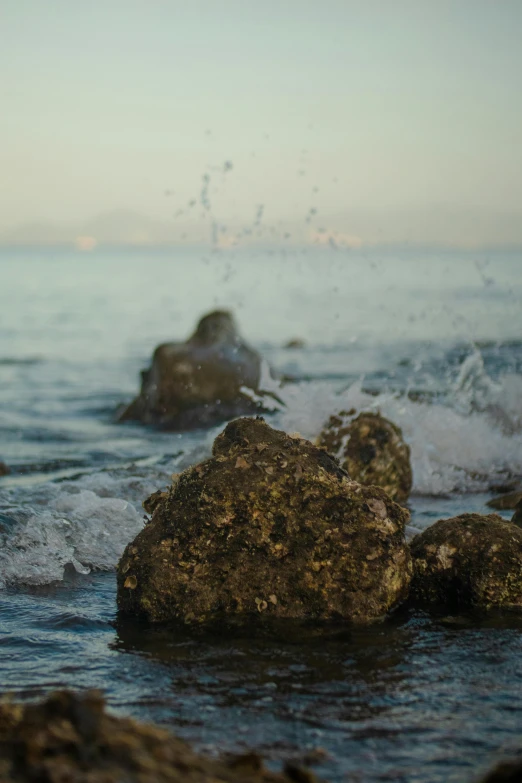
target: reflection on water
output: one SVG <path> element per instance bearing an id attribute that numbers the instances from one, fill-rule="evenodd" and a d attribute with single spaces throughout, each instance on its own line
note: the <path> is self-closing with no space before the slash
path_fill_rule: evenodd
<path id="1" fill-rule="evenodd" d="M 312 639 L 295 643 L 266 639 L 202 637 L 115 622 L 115 577 L 101 574 L 82 577 L 69 574 L 65 583 L 39 588 L 0 591 L 0 613 L 2 617 L 0 673 L 4 689 L 28 698 L 60 686 L 103 688 L 113 709 L 164 724 L 210 753 L 256 747 L 273 761 L 313 754 L 319 758 L 318 772 L 335 782 L 354 772 L 356 780 L 473 781 L 478 770 L 519 745 L 522 722 L 522 627 L 519 620 L 493 619 L 481 624 L 450 618 L 433 620 L 421 614 L 403 613 L 384 624 L 326 640 Z"/>

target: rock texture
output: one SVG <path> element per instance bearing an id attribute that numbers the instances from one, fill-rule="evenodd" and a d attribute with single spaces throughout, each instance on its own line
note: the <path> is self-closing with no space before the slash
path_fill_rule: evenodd
<path id="1" fill-rule="evenodd" d="M 293 781 L 313 783 L 315 777 L 305 769 L 289 765 L 283 775 L 265 770 L 260 757 L 252 753 L 222 761 L 211 760 L 195 754 L 186 743 L 160 728 L 107 714 L 102 697 L 96 691 L 82 695 L 62 690 L 38 704 L 0 703 L 0 782 L 5 783 L 289 783 Z"/>
<path id="2" fill-rule="evenodd" d="M 454 518 L 439 521 L 414 538 L 411 544 L 414 572 L 411 588 L 411 599 L 425 605 L 437 605 L 458 610 L 481 610 L 495 608 L 522 608 L 522 531 L 510 522 L 503 520 L 497 515 L 464 514 Z"/>
<path id="3" fill-rule="evenodd" d="M 232 314 L 225 311 L 214 311 L 201 319 L 194 334 L 185 342 L 163 344 L 156 348 L 150 368 L 142 373 L 142 383 L 140 395 L 118 415 L 120 421 L 135 420 L 168 429 L 183 430 L 210 426 L 238 415 L 255 413 L 263 409 L 261 403 L 252 399 L 241 387 L 246 387 L 258 394 L 261 375 L 261 356 L 240 338 Z"/>
<path id="4" fill-rule="evenodd" d="M 412 485 L 412 474 L 409 446 L 404 442 L 401 429 L 378 413 L 365 412 L 354 418 L 355 410 L 350 410 L 331 417 L 319 437 L 319 444 L 337 457 L 352 479 L 366 485 L 375 485 L 383 488 L 392 499 L 399 503 L 403 503 L 408 499 Z"/>
<path id="5" fill-rule="evenodd" d="M 513 492 L 505 493 L 490 500 L 487 504 L 487 506 L 496 510 L 511 510 L 516 508 L 518 503 L 522 500 L 522 491 L 515 491 Z"/>
<path id="6" fill-rule="evenodd" d="M 152 519 L 125 551 L 118 566 L 118 606 L 123 611 L 156 622 L 170 621 L 199 625 L 240 625 L 254 621 L 288 620 L 337 621 L 365 624 L 382 617 L 406 597 L 411 576 L 410 554 L 403 532 L 410 514 L 391 500 L 381 488 L 362 486 L 350 480 L 333 457 L 307 441 L 270 428 L 261 418 L 232 421 L 215 441 L 212 458 L 180 474 L 167 496 L 154 506 Z"/>

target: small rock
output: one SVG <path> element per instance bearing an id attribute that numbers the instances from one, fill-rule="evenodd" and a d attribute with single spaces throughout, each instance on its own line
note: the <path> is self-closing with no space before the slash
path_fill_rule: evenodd
<path id="1" fill-rule="evenodd" d="M 264 409 L 261 403 L 243 391 L 245 387 L 260 395 L 259 383 L 261 378 L 261 355 L 243 341 L 238 332 L 232 315 L 226 311 L 216 311 L 202 317 L 194 334 L 185 342 L 166 343 L 156 347 L 150 368 L 142 372 L 141 392 L 118 416 L 119 421 L 135 420 L 169 430 L 185 430 L 211 426 L 239 415 L 256 413 Z"/>
<path id="2" fill-rule="evenodd" d="M 503 494 L 498 497 L 492 499 L 485 505 L 496 510 L 511 510 L 516 508 L 518 503 L 522 500 L 522 491 L 516 491 Z"/>
<path id="3" fill-rule="evenodd" d="M 6 464 L 2 461 L 0 461 L 0 476 L 4 476 L 9 474 L 10 470 Z"/>
<path id="4" fill-rule="evenodd" d="M 375 485 L 381 487 L 395 502 L 404 503 L 408 499 L 412 485 L 412 474 L 409 446 L 404 442 L 401 429 L 378 413 L 364 412 L 354 419 L 355 410 L 350 410 L 331 417 L 318 438 L 318 444 L 336 456 L 352 479 L 366 485 Z"/>
<path id="5" fill-rule="evenodd" d="M 452 610 L 465 611 L 495 608 L 522 608 L 522 530 L 497 515 L 464 514 L 457 517 L 439 521 L 415 537 L 411 543 L 414 571 L 410 594 L 412 601 L 425 605 L 437 605 Z"/>

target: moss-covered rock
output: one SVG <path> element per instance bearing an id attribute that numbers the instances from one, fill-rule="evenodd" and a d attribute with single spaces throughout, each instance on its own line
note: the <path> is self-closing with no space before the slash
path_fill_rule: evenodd
<path id="1" fill-rule="evenodd" d="M 118 416 L 120 421 L 137 420 L 167 429 L 182 430 L 210 426 L 242 414 L 249 414 L 261 411 L 263 405 L 244 392 L 243 386 L 258 394 L 261 375 L 261 356 L 245 343 L 239 335 L 232 315 L 225 311 L 214 311 L 201 319 L 194 334 L 185 342 L 162 344 L 155 349 L 150 369 L 142 372 L 142 382 L 140 394 Z"/>
<path id="2" fill-rule="evenodd" d="M 8 467 L 4 462 L 0 460 L 0 476 L 9 475 L 10 471 Z"/>
<path id="3" fill-rule="evenodd" d="M 522 498 L 518 503 L 515 509 L 515 512 L 512 519 L 512 523 L 522 528 Z"/>
<path id="4" fill-rule="evenodd" d="M 350 480 L 334 458 L 309 442 L 271 428 L 261 418 L 235 420 L 216 438 L 212 458 L 180 474 L 167 496 L 155 508 L 151 521 L 125 550 L 118 567 L 118 608 L 153 622 L 171 621 L 197 625 L 242 625 L 256 620 L 263 623 L 288 619 L 369 623 L 381 617 L 406 597 L 411 576 L 411 561 L 403 530 L 409 514 L 377 487 L 364 487 Z"/>
<path id="5" fill-rule="evenodd" d="M 411 600 L 427 605 L 437 605 L 459 610 L 522 607 L 522 530 L 497 515 L 464 514 L 457 517 L 439 521 L 415 537 L 411 543 L 414 571 L 411 589 Z"/>
<path id="6" fill-rule="evenodd" d="M 289 783 L 296 780 L 313 783 L 315 778 L 308 770 L 289 765 L 284 774 L 272 773 L 265 768 L 260 757 L 252 753 L 220 761 L 199 756 L 184 742 L 162 729 L 129 719 L 112 716 L 105 711 L 102 697 L 96 691 L 80 695 L 62 690 L 37 704 L 0 703 L 0 780 L 5 783 Z"/>
<path id="7" fill-rule="evenodd" d="M 331 417 L 321 433 L 318 443 L 337 457 L 352 479 L 366 485 L 375 485 L 383 488 L 392 499 L 399 503 L 403 503 L 408 499 L 412 485 L 412 474 L 409 446 L 403 441 L 402 430 L 379 413 L 364 412 L 354 418 L 355 410 L 343 411 Z"/>

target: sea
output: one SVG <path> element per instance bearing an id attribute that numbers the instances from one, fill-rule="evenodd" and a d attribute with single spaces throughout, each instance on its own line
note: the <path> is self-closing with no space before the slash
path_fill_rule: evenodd
<path id="1" fill-rule="evenodd" d="M 90 253 L 62 247 L 0 249 L 0 456 L 12 469 L 0 482 L 0 691 L 20 699 L 34 699 L 60 687 L 101 689 L 112 711 L 162 724 L 210 755 L 256 749 L 276 768 L 286 760 L 315 761 L 317 774 L 330 781 L 464 782 L 477 780 L 491 764 L 522 749 L 522 622 L 516 617 L 474 619 L 406 611 L 367 629 L 349 630 L 335 638 L 285 641 L 245 637 L 203 636 L 134 624 L 116 614 L 115 567 L 123 549 L 144 526 L 143 499 L 170 483 L 170 476 L 207 457 L 222 426 L 182 434 L 162 432 L 133 423 L 116 424 L 115 411 L 138 392 L 140 374 L 158 343 L 187 338 L 200 316 L 216 308 L 232 310 L 243 337 L 265 357 L 263 384 L 277 395 L 266 420 L 274 426 L 314 440 L 330 415 L 344 409 L 379 411 L 400 426 L 411 449 L 413 476 L 409 537 L 440 519 L 466 512 L 491 513 L 486 504 L 498 491 L 522 481 L 522 251 L 375 246 L 348 250 L 333 246 L 297 248 L 161 248 L 137 247 L 95 247 Z M 269 365 L 296 380 L 283 384 L 270 378 Z M 303 341 L 302 348 L 284 348 L 293 337 Z"/>

